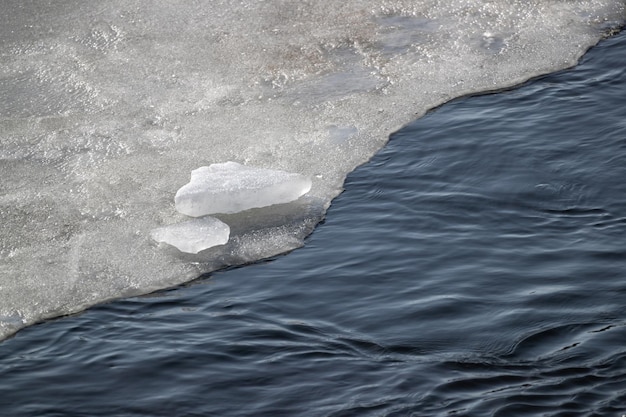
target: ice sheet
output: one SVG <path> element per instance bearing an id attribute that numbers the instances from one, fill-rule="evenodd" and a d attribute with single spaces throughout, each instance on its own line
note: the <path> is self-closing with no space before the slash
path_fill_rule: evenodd
<path id="1" fill-rule="evenodd" d="M 365 0 L 298 2 L 279 0 L 257 1 L 168 2 L 141 0 L 113 0 L 99 3 L 64 0 L 48 2 L 30 1 L 4 2 L 0 22 L 0 225 L 0 339 L 22 327 L 49 317 L 72 313 L 111 298 L 144 293 L 183 282 L 220 267 L 260 259 L 298 247 L 323 215 L 332 198 L 340 192 L 346 174 L 369 159 L 386 142 L 389 134 L 434 106 L 461 95 L 511 86 L 534 76 L 574 65 L 583 52 L 624 19 L 624 1 L 608 0 L 441 1 Z M 228 244 L 203 251 L 191 259 L 154 243 L 149 234 L 154 229 L 186 220 L 174 208 L 173 196 L 196 167 L 226 161 L 296 173 L 313 179 L 307 197 L 286 205 L 229 216 L 231 235 Z"/>

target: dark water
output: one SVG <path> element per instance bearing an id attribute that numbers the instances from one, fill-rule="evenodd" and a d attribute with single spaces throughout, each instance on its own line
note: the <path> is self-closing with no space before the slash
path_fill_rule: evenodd
<path id="1" fill-rule="evenodd" d="M 623 33 L 593 49 L 576 69 L 545 77 L 512 91 L 460 100 L 446 105 L 393 135 L 389 146 L 348 178 L 346 192 L 333 203 L 325 223 L 309 238 L 305 248 L 264 263 L 216 273 L 186 287 L 97 307 L 79 315 L 28 328 L 0 345 L 0 415 L 11 416 L 617 416 L 626 412 L 626 38 Z"/>

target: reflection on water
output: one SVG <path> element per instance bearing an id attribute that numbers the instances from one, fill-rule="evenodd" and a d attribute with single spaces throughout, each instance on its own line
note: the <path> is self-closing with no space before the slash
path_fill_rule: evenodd
<path id="1" fill-rule="evenodd" d="M 595 48 L 575 70 L 543 78 L 514 91 L 455 101 L 394 134 L 388 147 L 349 177 L 345 192 L 334 203 L 324 224 L 308 239 L 306 247 L 270 261 L 216 273 L 185 287 L 97 307 L 81 315 L 28 328 L 0 345 L 0 409 L 8 416 L 92 415 L 96 416 L 217 415 L 397 416 L 418 415 L 566 416 L 577 415 L 620 416 L 626 412 L 626 318 L 624 314 L 626 228 L 624 118 L 626 35 L 621 35 Z"/>

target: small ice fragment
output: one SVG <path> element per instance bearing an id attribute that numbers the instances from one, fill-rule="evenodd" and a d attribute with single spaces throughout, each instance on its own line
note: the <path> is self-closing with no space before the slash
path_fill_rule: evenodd
<path id="1" fill-rule="evenodd" d="M 226 162 L 198 168 L 192 171 L 190 182 L 179 189 L 175 197 L 176 208 L 180 213 L 195 217 L 216 213 L 234 213 L 254 208 L 262 207 L 289 202 L 297 199 L 309 191 L 311 187 L 311 179 L 303 175 L 276 170 L 250 167 L 233 162 Z"/>
<path id="2" fill-rule="evenodd" d="M 195 254 L 211 247 L 226 244 L 229 238 L 230 230 L 228 225 L 213 217 L 202 217 L 204 218 L 195 219 L 181 223 L 166 226 L 155 229 L 151 231 L 151 236 L 155 241 L 166 243 L 175 247 L 182 252 Z"/>

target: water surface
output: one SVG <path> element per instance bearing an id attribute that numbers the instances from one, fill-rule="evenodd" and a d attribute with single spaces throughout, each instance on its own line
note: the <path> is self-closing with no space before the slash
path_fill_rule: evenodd
<path id="1" fill-rule="evenodd" d="M 304 248 L 269 261 L 215 273 L 184 287 L 96 307 L 80 315 L 27 328 L 0 345 L 0 409 L 5 416 L 243 416 L 620 416 L 626 412 L 626 230 L 626 34 L 621 34 L 596 46 L 577 68 L 535 80 L 516 90 L 453 101 L 395 133 L 387 147 L 348 177 L 346 191 L 333 202 L 325 222 L 308 239 Z"/>

